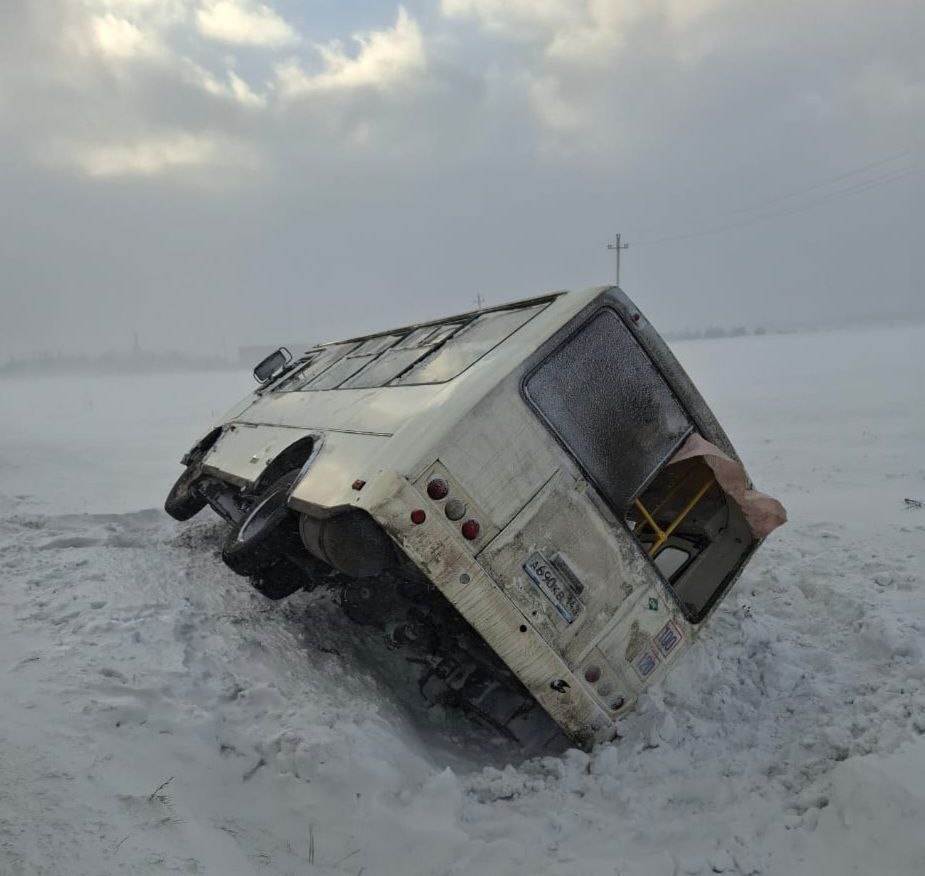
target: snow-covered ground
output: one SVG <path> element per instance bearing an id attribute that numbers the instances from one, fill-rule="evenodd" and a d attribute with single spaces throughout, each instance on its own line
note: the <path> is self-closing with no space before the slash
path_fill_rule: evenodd
<path id="1" fill-rule="evenodd" d="M 756 482 L 787 504 L 791 522 L 768 541 L 686 660 L 622 725 L 623 739 L 588 755 L 569 749 L 530 759 L 458 716 L 426 713 L 406 684 L 391 679 L 385 649 L 348 622 L 324 595 L 302 593 L 283 603 L 267 603 L 223 567 L 217 553 L 222 528 L 211 519 L 176 525 L 159 510 L 181 454 L 215 414 L 249 388 L 247 374 L 90 378 L 68 377 L 0 382 L 0 874 L 343 874 L 373 876 L 432 874 L 782 874 L 923 874 L 925 866 L 925 510 L 907 510 L 904 497 L 925 498 L 925 327 L 678 343 L 677 352 L 733 437 Z"/>

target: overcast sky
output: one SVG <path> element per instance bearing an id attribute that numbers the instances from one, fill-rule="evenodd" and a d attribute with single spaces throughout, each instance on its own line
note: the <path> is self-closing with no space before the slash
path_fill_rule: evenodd
<path id="1" fill-rule="evenodd" d="M 468 309 L 477 293 L 489 303 L 611 281 L 615 266 L 605 244 L 619 230 L 627 242 L 621 284 L 661 329 L 759 323 L 785 324 L 884 315 L 925 315 L 922 241 L 925 230 L 925 2 L 909 0 L 412 0 L 402 5 L 331 0 L 0 0 L 0 359 L 35 351 L 127 348 L 136 329 L 144 347 L 234 352 L 238 344 L 325 339 Z"/>

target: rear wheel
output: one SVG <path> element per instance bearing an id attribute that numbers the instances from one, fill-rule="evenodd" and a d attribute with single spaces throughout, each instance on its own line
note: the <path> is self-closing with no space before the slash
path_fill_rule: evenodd
<path id="1" fill-rule="evenodd" d="M 223 548 L 223 560 L 232 570 L 241 575 L 252 576 L 270 569 L 284 559 L 287 553 L 304 551 L 298 527 L 298 515 L 288 507 L 287 502 L 289 491 L 300 470 L 295 469 L 286 473 L 262 492 L 246 515 L 231 529 Z"/>
<path id="2" fill-rule="evenodd" d="M 304 572 L 286 559 L 282 559 L 272 565 L 252 575 L 250 579 L 252 586 L 265 597 L 272 600 L 279 600 L 287 597 L 301 589 L 305 589 L 306 581 Z"/>
<path id="3" fill-rule="evenodd" d="M 164 505 L 165 510 L 170 516 L 179 521 L 184 521 L 193 517 L 206 506 L 207 501 L 196 489 L 196 483 L 201 475 L 201 469 L 198 463 L 194 462 L 187 466 L 169 492 Z"/>

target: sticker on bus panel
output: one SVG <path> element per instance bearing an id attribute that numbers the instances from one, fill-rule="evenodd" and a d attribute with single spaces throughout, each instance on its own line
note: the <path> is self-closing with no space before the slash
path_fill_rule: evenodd
<path id="1" fill-rule="evenodd" d="M 666 656 L 675 649 L 680 642 L 683 634 L 677 625 L 673 621 L 669 621 L 654 635 L 654 640 L 660 652 Z"/>
<path id="2" fill-rule="evenodd" d="M 633 667 L 641 680 L 645 680 L 657 667 L 659 663 L 659 659 L 657 653 L 654 648 L 650 645 L 633 660 Z"/>
<path id="3" fill-rule="evenodd" d="M 556 609 L 560 616 L 570 625 L 582 610 L 582 604 L 563 580 L 560 574 L 552 564 L 539 552 L 533 552 L 523 566 L 524 570 L 535 584 L 550 601 Z"/>

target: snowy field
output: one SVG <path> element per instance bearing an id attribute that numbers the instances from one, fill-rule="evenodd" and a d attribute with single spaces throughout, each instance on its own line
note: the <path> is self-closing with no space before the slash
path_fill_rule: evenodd
<path id="1" fill-rule="evenodd" d="M 222 528 L 209 515 L 178 525 L 159 510 L 182 453 L 216 415 L 250 387 L 248 374 L 0 380 L 0 875 L 198 874 L 264 874 L 662 876 L 717 873 L 824 876 L 925 874 L 925 509 L 906 509 L 904 497 L 925 499 L 925 326 L 907 328 L 687 342 L 675 349 L 730 433 L 757 484 L 783 500 L 791 521 L 769 539 L 690 654 L 622 725 L 622 739 L 589 755 L 565 748 L 529 758 L 457 715 L 427 714 L 407 686 L 391 678 L 382 647 L 346 621 L 324 595 L 302 593 L 283 603 L 268 603 L 222 566 L 218 553 Z"/>

